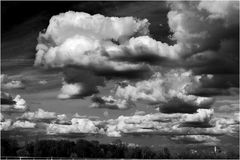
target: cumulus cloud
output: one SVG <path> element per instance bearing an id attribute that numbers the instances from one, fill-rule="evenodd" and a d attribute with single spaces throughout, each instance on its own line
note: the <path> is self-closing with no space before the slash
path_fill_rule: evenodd
<path id="1" fill-rule="evenodd" d="M 21 116 L 17 119 L 24 120 L 26 120 L 38 122 L 50 122 L 58 118 L 57 117 L 57 116 L 55 112 L 51 112 L 45 111 L 44 110 L 39 108 L 37 111 L 33 112 L 26 112 Z"/>
<path id="2" fill-rule="evenodd" d="M 1 111 L 5 113 L 23 112 L 27 111 L 29 108 L 25 100 L 19 95 L 18 95 L 13 99 L 10 94 L 3 92 L 1 92 Z"/>
<path id="3" fill-rule="evenodd" d="M 105 17 L 102 15 L 90 15 L 86 13 L 80 12 L 71 12 L 71 11 L 55 16 L 51 17 L 50 23 L 45 33 L 39 35 L 39 43 L 37 47 L 38 52 L 36 55 L 35 65 L 41 64 L 54 67 L 61 67 L 69 64 L 74 65 L 93 68 L 96 70 L 102 70 L 100 69 L 117 71 L 130 70 L 136 70 L 142 66 L 122 62 L 118 62 L 112 61 L 104 54 L 105 50 L 104 46 L 113 45 L 111 41 L 113 39 L 116 41 L 122 41 L 125 39 L 134 35 L 144 35 L 148 34 L 148 22 L 146 19 L 142 20 L 139 20 L 132 17 L 124 17 L 120 18 L 116 17 Z"/>
<path id="4" fill-rule="evenodd" d="M 124 99 L 115 99 L 111 96 L 105 97 L 104 95 L 103 97 L 93 96 L 92 99 L 93 103 L 89 106 L 92 108 L 99 108 L 116 109 L 128 109 L 135 106 L 135 104 L 134 103 Z"/>
<path id="5" fill-rule="evenodd" d="M 125 116 L 121 116 L 116 119 L 107 120 L 105 128 L 105 135 L 112 137 L 120 137 L 125 134 L 138 135 L 150 134 L 171 135 L 217 135 L 221 135 L 225 134 L 232 135 L 237 135 L 239 132 L 239 128 L 238 130 L 239 125 L 236 118 L 216 118 L 209 119 L 208 115 L 202 112 L 212 112 L 209 110 L 207 111 L 199 111 L 199 113 L 195 114 L 187 120 L 194 122 L 200 122 L 193 125 L 187 124 L 189 125 L 181 125 L 186 123 L 186 114 L 166 114 L 160 113 L 141 115 Z M 212 125 L 206 126 L 202 125 L 208 121 Z"/>
<path id="6" fill-rule="evenodd" d="M 36 123 L 31 122 L 27 121 L 17 121 L 13 123 L 12 126 L 14 128 L 35 128 L 36 124 Z"/>
<path id="7" fill-rule="evenodd" d="M 124 134 L 168 134 L 173 133 L 177 134 L 179 133 L 181 129 L 177 127 L 178 121 L 180 120 L 181 116 L 180 114 L 168 114 L 157 113 L 153 114 L 140 115 L 126 116 L 121 116 L 116 119 L 111 119 L 107 121 L 106 128 L 106 135 L 110 136 L 111 137 L 120 137 Z"/>
<path id="8" fill-rule="evenodd" d="M 151 79 L 138 82 L 134 85 L 118 86 L 116 90 L 116 96 L 134 101 L 140 100 L 144 100 L 153 103 L 157 104 L 162 103 L 160 106 L 163 112 L 193 112 L 200 108 L 209 108 L 212 103 L 213 103 L 213 99 L 211 98 L 195 96 L 196 95 L 190 95 L 191 92 L 197 89 L 201 86 L 201 81 L 200 83 L 201 76 L 194 76 L 191 71 L 179 70 L 172 70 L 164 74 L 159 73 L 155 73 Z"/>
<path id="9" fill-rule="evenodd" d="M 99 130 L 96 126 L 94 122 L 88 119 L 74 118 L 73 118 L 70 125 L 53 124 L 49 124 L 46 130 L 47 130 L 47 134 L 62 134 L 79 133 L 95 133 L 95 134 L 99 132 Z"/>
<path id="10" fill-rule="evenodd" d="M 27 121 L 19 121 L 19 120 L 14 122 L 12 119 L 7 119 L 0 122 L 0 130 L 3 131 L 1 130 L 5 131 L 9 131 L 17 129 L 32 129 L 36 127 L 36 123 L 31 122 Z"/>
<path id="11" fill-rule="evenodd" d="M 207 73 L 226 72 L 230 66 L 230 73 L 236 65 L 236 54 L 238 54 L 237 41 L 235 36 L 238 31 L 238 18 L 233 18 L 238 16 L 238 2 L 214 2 L 169 2 L 170 10 L 168 14 L 168 24 L 171 31 L 173 32 L 172 39 L 176 40 L 175 44 L 171 45 L 155 40 L 148 35 L 149 31 L 148 28 L 149 24 L 147 19 L 140 20 L 132 17 L 106 17 L 102 15 L 90 15 L 86 13 L 69 11 L 52 17 L 48 26 L 45 32 L 39 34 L 39 42 L 36 48 L 37 52 L 35 61 L 35 65 L 39 66 L 65 68 L 71 66 L 78 67 L 77 70 L 85 70 L 90 73 L 81 73 L 92 77 L 117 78 L 121 77 L 126 79 L 137 78 L 149 78 L 154 71 L 152 65 L 164 65 L 164 61 L 170 66 L 178 65 L 187 68 L 193 68 L 194 74 Z M 87 83 L 77 76 L 74 82 L 64 82 L 60 98 L 82 97 L 91 95 L 98 92 L 97 86 L 102 85 L 102 80 L 97 80 L 92 83 Z M 71 71 L 65 71 L 65 80 L 71 75 Z M 64 93 L 67 87 L 71 87 L 72 93 Z M 225 94 L 224 89 L 220 91 L 207 89 L 214 93 L 219 92 Z M 203 94 L 208 93 L 203 90 L 194 94 Z M 223 9 L 218 12 L 217 7 Z M 195 99 L 198 97 L 192 97 L 189 99 Z M 179 98 L 181 100 L 186 98 Z"/>
<path id="12" fill-rule="evenodd" d="M 65 99 L 74 98 L 72 97 L 79 95 L 77 94 L 81 93 L 82 88 L 81 84 L 70 84 L 64 83 L 61 89 L 61 92 L 58 96 L 59 99 Z"/>
<path id="13" fill-rule="evenodd" d="M 4 89 L 21 89 L 25 88 L 24 83 L 23 85 L 22 81 L 17 80 L 13 80 L 10 78 L 5 74 L 1 74 L 1 88 Z"/>
<path id="14" fill-rule="evenodd" d="M 178 44 L 171 46 L 170 47 L 167 43 L 163 43 L 159 41 L 157 41 L 152 38 L 148 36 L 141 36 L 137 37 L 133 37 L 123 44 L 119 45 L 109 45 L 105 48 L 107 52 L 110 57 L 118 60 L 122 60 L 136 62 L 147 62 L 151 64 L 161 64 L 161 62 L 168 60 L 176 60 L 180 58 L 179 54 L 182 50 L 182 46 Z M 153 63 L 156 62 L 158 63 Z"/>
<path id="15" fill-rule="evenodd" d="M 50 19 L 50 23 L 46 31 L 42 36 L 46 39 L 51 38 L 56 44 L 60 44 L 66 39 L 75 35 L 84 35 L 90 37 L 94 37 L 100 39 L 113 39 L 117 41 L 120 41 L 137 34 L 143 35 L 148 34 L 148 26 L 149 24 L 147 19 L 140 20 L 133 17 L 120 17 L 122 18 L 114 17 L 106 17 L 100 14 L 92 15 L 82 12 L 76 12 L 71 11 L 54 16 Z"/>
<path id="16" fill-rule="evenodd" d="M 205 123 L 207 122 L 207 124 L 210 120 L 212 116 L 214 111 L 212 110 L 214 109 L 199 109 L 198 108 L 197 113 L 191 114 L 185 114 L 183 117 L 183 121 L 186 122 L 204 122 L 202 123 L 206 122 Z"/>

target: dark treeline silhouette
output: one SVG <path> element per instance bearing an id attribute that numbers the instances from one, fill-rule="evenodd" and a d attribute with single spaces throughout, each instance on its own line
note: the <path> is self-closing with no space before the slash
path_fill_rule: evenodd
<path id="1" fill-rule="evenodd" d="M 197 150 L 187 150 L 183 152 L 174 154 L 170 152 L 168 148 L 162 148 L 158 150 L 154 150 L 148 147 L 132 146 L 121 142 L 121 140 L 117 140 L 110 144 L 101 144 L 97 141 L 89 141 L 81 139 L 76 141 L 62 140 L 37 140 L 33 142 L 29 142 L 24 145 L 19 145 L 16 140 L 10 139 L 1 139 L 1 154 L 2 158 L 11 156 L 18 157 L 60 157 L 83 158 L 127 158 L 150 159 L 167 159 L 172 158 L 177 159 L 181 158 L 196 159 L 196 158 L 201 159 L 210 158 L 215 159 L 234 158 L 238 159 L 239 157 L 238 152 L 225 152 L 217 153 L 212 150 L 199 151 Z"/>

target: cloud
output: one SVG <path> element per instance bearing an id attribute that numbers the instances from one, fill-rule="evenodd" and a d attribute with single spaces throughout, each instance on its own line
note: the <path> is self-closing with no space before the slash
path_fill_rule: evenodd
<path id="1" fill-rule="evenodd" d="M 113 39 L 116 41 L 121 41 L 127 38 L 138 34 L 142 35 L 148 34 L 148 27 L 149 23 L 148 23 L 147 19 L 140 20 L 133 17 L 106 17 L 100 14 L 92 15 L 82 12 L 76 12 L 71 11 L 64 13 L 51 17 L 49 25 L 45 33 L 42 35 L 47 41 L 50 37 L 57 45 L 61 43 L 66 39 L 75 35 L 84 35 L 90 37 L 94 37 L 100 39 Z"/>
<path id="2" fill-rule="evenodd" d="M 219 72 L 237 74 L 238 56 L 238 32 L 238 19 L 233 17 L 238 17 L 238 2 L 208 2 L 195 2 L 168 2 L 170 9 L 168 13 L 168 25 L 172 33 L 172 39 L 177 42 L 171 45 L 155 40 L 149 36 L 149 22 L 145 19 L 139 19 L 131 17 L 106 17 L 102 15 L 90 15 L 86 13 L 69 11 L 52 17 L 48 26 L 45 32 L 40 34 L 38 39 L 37 52 L 35 60 L 35 65 L 47 68 L 60 68 L 64 69 L 70 66 L 77 70 L 81 70 L 82 74 L 90 77 L 91 81 L 87 82 L 76 76 L 71 75 L 71 71 L 65 71 L 64 76 L 65 82 L 62 90 L 65 92 L 64 88 L 74 85 L 74 93 L 65 94 L 63 92 L 60 97 L 67 98 L 80 98 L 91 95 L 98 92 L 97 87 L 103 85 L 101 78 L 109 79 L 113 78 L 136 79 L 141 80 L 149 78 L 155 71 L 155 66 L 166 66 L 172 68 L 177 66 L 189 69 L 191 68 L 195 74 L 210 73 L 215 74 Z M 205 87 L 207 91 L 203 89 L 195 94 L 205 95 L 211 91 L 211 94 L 231 94 L 231 91 L 225 91 L 226 88 L 217 90 L 213 87 Z M 69 76 L 76 82 L 67 82 Z M 91 77 L 95 77 L 99 80 L 94 81 Z M 217 7 L 221 8 L 221 11 L 217 11 Z M 195 99 L 198 97 L 192 97 L 189 99 Z"/>
<path id="3" fill-rule="evenodd" d="M 180 120 L 181 116 L 180 114 L 173 114 L 169 115 L 169 114 L 156 113 L 154 114 L 139 115 L 127 116 L 120 116 L 116 119 L 111 119 L 107 121 L 106 128 L 106 135 L 112 137 L 120 137 L 124 134 L 141 134 L 139 135 L 146 134 L 176 134 L 180 131 L 180 127 L 178 130 L 177 125 L 178 120 Z"/>
<path id="4" fill-rule="evenodd" d="M 136 110 L 134 114 L 135 115 L 145 115 L 146 114 L 145 111 L 142 111 Z"/>
<path id="5" fill-rule="evenodd" d="M 92 108 L 99 108 L 116 109 L 128 109 L 134 107 L 135 105 L 134 103 L 124 99 L 123 100 L 121 99 L 115 99 L 111 96 L 105 97 L 106 96 L 101 97 L 93 96 L 92 99 L 93 103 L 89 106 Z"/>
<path id="6" fill-rule="evenodd" d="M 163 43 L 159 41 L 157 41 L 152 38 L 148 36 L 140 36 L 138 37 L 133 37 L 123 44 L 119 45 L 110 45 L 106 47 L 106 50 L 110 58 L 121 60 L 123 60 L 133 62 L 147 62 L 151 64 L 156 64 L 161 65 L 161 61 L 162 62 L 169 60 L 176 60 L 180 58 L 179 52 L 181 52 L 182 48 L 182 46 L 178 44 L 171 46 L 170 47 L 167 43 Z"/>
<path id="7" fill-rule="evenodd" d="M 52 47 L 45 52 L 44 56 L 40 62 L 36 62 L 37 65 L 41 63 L 45 66 L 50 67 L 59 67 L 65 69 L 64 76 L 65 74 L 65 80 L 68 81 L 70 75 L 70 79 L 74 79 L 76 88 L 80 92 L 79 86 L 82 86 L 82 93 L 73 93 L 82 97 L 87 96 L 97 92 L 97 86 L 103 85 L 103 78 L 97 76 L 110 77 L 132 77 L 134 78 L 143 77 L 150 72 L 149 66 L 142 64 L 133 64 L 126 62 L 115 61 L 110 59 L 106 54 L 106 51 L 102 43 L 108 43 L 106 42 L 100 42 L 97 38 L 87 37 L 81 35 L 77 35 L 73 37 L 66 39 L 63 43 L 58 46 Z M 81 78 L 77 75 L 72 73 L 80 72 Z M 91 81 L 85 81 L 88 77 Z M 38 52 L 37 54 L 36 61 L 38 61 Z M 85 80 L 82 78 L 86 76 Z M 72 96 L 65 96 L 69 98 Z M 66 82 L 69 83 L 74 83 L 72 82 Z M 65 88 L 63 85 L 63 89 Z"/>
<path id="8" fill-rule="evenodd" d="M 12 120 L 10 119 L 6 119 L 0 122 L 0 129 L 1 131 L 5 131 L 9 130 L 10 127 L 12 123 Z"/>
<path id="9" fill-rule="evenodd" d="M 22 81 L 17 80 L 13 80 L 6 75 L 5 74 L 1 74 L 1 88 L 4 89 L 21 89 L 25 88 L 24 83 L 23 85 Z"/>
<path id="10" fill-rule="evenodd" d="M 17 121 L 13 123 L 12 126 L 14 128 L 35 128 L 36 124 L 36 123 L 31 122 L 27 121 Z"/>
<path id="11" fill-rule="evenodd" d="M 87 70 L 76 67 L 68 67 L 64 68 L 64 80 L 61 92 L 58 96 L 58 98 L 62 99 L 77 98 L 82 98 L 99 92 L 98 90 L 98 86 L 103 86 L 105 85 L 104 80 L 104 78 L 94 75 L 93 73 Z"/>
<path id="12" fill-rule="evenodd" d="M 45 80 L 40 80 L 38 83 L 42 85 L 46 85 L 48 82 Z"/>
<path id="13" fill-rule="evenodd" d="M 211 98 L 195 96 L 196 95 L 190 95 L 191 92 L 197 89 L 201 86 L 201 81 L 200 83 L 201 76 L 194 76 L 191 71 L 179 70 L 172 70 L 164 74 L 158 73 L 160 72 L 154 74 L 151 79 L 137 82 L 135 85 L 118 86 L 116 90 L 116 96 L 122 98 L 134 101 L 141 100 L 147 101 L 151 103 L 160 104 L 160 110 L 162 107 L 162 111 L 167 113 L 170 112 L 185 112 L 193 112 L 200 108 L 209 108 L 212 103 L 213 103 L 213 99 Z M 186 109 L 180 108 L 185 106 Z"/>
<path id="14" fill-rule="evenodd" d="M 73 84 L 70 84 L 64 83 L 61 89 L 61 92 L 58 96 L 59 99 L 65 99 L 74 98 L 72 97 L 76 96 L 81 92 L 82 88 L 81 84 L 75 84 L 77 83 Z"/>
<path id="15" fill-rule="evenodd" d="M 173 3 L 169 2 L 170 4 L 171 10 L 168 14 L 168 22 L 169 26 L 173 33 L 173 38 L 177 40 L 177 43 L 182 43 L 193 51 L 190 53 L 199 52 L 205 50 L 209 50 L 213 49 L 214 50 L 218 48 L 221 42 L 220 40 L 228 37 L 227 33 L 235 32 L 231 27 L 236 27 L 233 25 L 238 25 L 238 2 L 217 2 L 219 1 L 207 2 L 202 1 L 198 2 L 179 2 Z M 235 15 L 234 18 L 229 15 Z M 228 25 L 226 26 L 226 22 Z"/>
<path id="16" fill-rule="evenodd" d="M 19 130 L 20 129 L 31 129 L 36 127 L 36 123 L 31 122 L 27 121 L 15 121 L 15 122 L 11 119 L 4 119 L 4 120 L 0 122 L 0 130 L 3 131 Z"/>
<path id="17" fill-rule="evenodd" d="M 47 130 L 47 134 L 62 134 L 79 133 L 90 133 L 95 134 L 99 132 L 98 128 L 94 123 L 94 122 L 88 119 L 73 118 L 70 125 L 53 124 L 49 124 L 46 130 Z"/>
<path id="18" fill-rule="evenodd" d="M 235 23 L 236 25 L 238 21 L 239 21 L 237 11 L 238 13 L 239 7 L 239 3 L 236 1 L 232 2 L 226 1 L 221 2 L 217 1 L 205 2 L 207 1 L 201 1 L 199 4 L 198 8 L 201 10 L 205 10 L 209 12 L 211 14 L 207 16 L 209 20 L 223 19 L 226 27 Z"/>
<path id="19" fill-rule="evenodd" d="M 219 139 L 213 136 L 205 135 L 183 135 L 181 136 L 177 136 L 171 137 L 171 140 L 177 141 L 179 144 L 179 142 L 184 143 L 190 144 L 192 143 L 194 144 L 199 143 L 203 143 L 207 145 L 217 145 L 220 141 Z"/>
<path id="20" fill-rule="evenodd" d="M 200 1 L 196 2 L 169 2 L 171 10 L 168 14 L 168 23 L 170 28 L 173 33 L 172 38 L 175 39 L 177 44 L 182 44 L 185 48 L 184 52 L 180 54 L 186 59 L 181 62 L 181 66 L 184 66 L 188 69 L 192 69 L 194 73 L 199 74 L 222 74 L 219 76 L 226 74 L 236 74 L 235 80 L 238 84 L 239 62 L 239 37 L 238 39 L 239 31 L 239 2 L 235 1 Z M 221 89 L 219 94 L 226 94 L 222 91 L 225 89 Z M 227 84 L 225 79 L 223 85 Z M 214 93 L 216 94 L 216 90 Z"/>
<path id="21" fill-rule="evenodd" d="M 18 95 L 13 99 L 10 94 L 3 92 L 1 92 L 1 111 L 5 113 L 11 113 L 24 112 L 28 110 L 29 108 L 25 100 L 19 95 Z"/>
<path id="22" fill-rule="evenodd" d="M 1 104 L 14 104 L 17 102 L 13 101 L 13 100 L 12 96 L 8 93 L 4 92 L 1 91 Z"/>
<path id="23" fill-rule="evenodd" d="M 121 116 L 116 119 L 111 119 L 106 121 L 105 131 L 107 136 L 114 137 L 120 137 L 124 135 L 153 135 L 151 134 L 158 135 L 173 135 L 177 136 L 182 135 L 210 135 L 208 136 L 216 135 L 214 136 L 221 135 L 237 135 L 239 132 L 239 119 L 238 114 L 232 117 L 226 118 L 218 118 L 213 116 L 213 110 L 199 109 L 198 113 L 190 114 L 184 114 L 180 113 L 170 114 L 158 113 L 141 115 L 125 116 Z M 204 138 L 204 136 L 197 136 L 197 138 Z"/>
<path id="24" fill-rule="evenodd" d="M 17 119 L 22 120 L 27 120 L 37 122 L 50 122 L 58 118 L 57 117 L 57 116 L 55 112 L 51 112 L 45 111 L 44 110 L 39 108 L 37 111 L 33 112 L 26 112 L 21 116 Z"/>
<path id="25" fill-rule="evenodd" d="M 185 114 L 183 115 L 181 120 L 182 122 L 181 127 L 200 127 L 205 128 L 212 127 L 209 122 L 211 119 L 214 113 L 213 109 L 199 109 L 198 108 L 197 113 L 189 114 Z"/>
<path id="26" fill-rule="evenodd" d="M 191 114 L 185 114 L 183 117 L 183 121 L 186 122 L 197 122 L 208 123 L 210 120 L 212 116 L 214 111 L 212 110 L 214 109 L 199 109 L 198 108 L 197 113 Z"/>

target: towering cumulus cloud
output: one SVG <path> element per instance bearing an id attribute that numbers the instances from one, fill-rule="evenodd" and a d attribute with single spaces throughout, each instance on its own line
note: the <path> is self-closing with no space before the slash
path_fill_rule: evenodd
<path id="1" fill-rule="evenodd" d="M 198 108 L 204 108 L 212 103 L 212 98 L 197 97 L 200 95 L 208 95 L 220 93 L 220 94 L 231 93 L 237 86 L 234 75 L 229 77 L 230 83 L 227 83 L 219 77 L 215 78 L 216 74 L 236 74 L 238 70 L 238 46 L 238 17 L 238 13 L 239 7 L 238 2 L 227 2 L 212 1 L 210 2 L 200 1 L 192 2 L 168 2 L 170 10 L 167 15 L 169 28 L 173 32 L 171 37 L 176 43 L 171 45 L 151 38 L 149 32 L 148 28 L 150 24 L 147 19 L 139 19 L 132 17 L 106 17 L 100 14 L 94 15 L 90 15 L 86 13 L 69 11 L 52 17 L 48 26 L 45 32 L 39 34 L 35 65 L 50 68 L 62 68 L 64 72 L 64 81 L 59 98 L 63 99 L 85 97 L 98 92 L 98 86 L 103 86 L 107 79 L 116 78 L 132 80 L 143 80 L 150 79 L 147 81 L 141 81 L 132 86 L 130 85 L 121 90 L 121 87 L 117 91 L 118 96 L 128 98 L 127 90 L 133 91 L 130 99 L 145 99 L 154 102 L 168 102 L 165 106 L 169 105 L 174 107 L 178 104 L 192 108 L 192 106 L 197 106 L 197 108 L 186 112 L 192 112 Z M 176 63 L 180 68 L 191 69 L 193 74 L 213 74 L 212 82 L 219 81 L 218 86 L 213 86 L 215 83 L 202 80 L 201 86 L 207 89 L 195 90 L 196 81 L 186 80 L 186 79 L 178 81 L 178 77 L 173 75 L 184 75 L 179 69 L 173 72 L 157 74 L 156 68 L 161 68 L 161 71 L 167 72 L 164 67 L 173 67 Z M 146 93 L 146 87 L 162 89 L 159 91 L 153 88 L 151 92 Z M 232 90 L 224 91 L 221 87 L 227 88 L 232 87 Z M 164 111 L 166 107 L 162 107 L 163 112 L 173 112 L 171 111 Z M 165 85 L 165 81 L 169 81 L 169 77 L 171 81 Z M 149 79 L 153 74 L 155 78 Z M 215 8 L 221 8 L 221 10 Z"/>
<path id="2" fill-rule="evenodd" d="M 70 65 L 75 66 L 77 70 L 87 70 L 89 76 L 94 77 L 89 74 L 106 75 L 114 75 L 119 76 L 116 73 L 127 76 L 130 73 L 136 73 L 149 70 L 145 65 L 139 64 L 133 64 L 121 61 L 115 61 L 110 58 L 107 51 L 111 46 L 115 46 L 115 43 L 123 43 L 131 37 L 141 35 L 147 35 L 149 22 L 145 19 L 141 20 L 131 17 L 125 17 L 121 18 L 115 17 L 105 17 L 102 15 L 90 15 L 86 13 L 69 11 L 65 13 L 54 16 L 51 18 L 50 23 L 45 33 L 40 33 L 39 38 L 39 42 L 36 48 L 37 52 L 35 61 L 35 65 L 42 65 L 46 67 L 57 67 L 64 68 Z M 100 82 L 93 85 L 94 89 L 88 84 L 92 82 L 84 83 L 86 82 L 76 78 L 74 83 L 78 84 L 72 84 L 73 82 L 66 82 L 71 83 L 70 85 L 64 84 L 60 98 L 69 98 L 79 95 L 90 94 L 96 92 L 96 87 Z M 65 88 L 70 88 L 68 87 L 74 88 L 72 93 L 66 95 Z M 65 79 L 68 79 L 68 75 L 66 70 Z M 86 90 L 89 86 L 90 90 Z"/>

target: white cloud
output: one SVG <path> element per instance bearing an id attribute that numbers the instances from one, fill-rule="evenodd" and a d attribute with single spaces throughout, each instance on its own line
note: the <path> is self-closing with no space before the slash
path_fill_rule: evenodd
<path id="1" fill-rule="evenodd" d="M 174 59 L 174 61 L 184 66 L 186 64 L 181 64 L 183 59 L 194 54 L 212 52 L 216 53 L 219 48 L 233 48 L 232 45 L 235 40 L 229 39 L 228 34 L 234 34 L 234 30 L 230 27 L 235 27 L 238 22 L 234 17 L 238 17 L 238 5 L 234 2 L 203 2 L 170 2 L 170 10 L 168 14 L 168 23 L 170 28 L 173 33 L 173 37 L 177 44 L 171 45 L 155 40 L 148 35 L 148 28 L 149 24 L 146 19 L 141 20 L 131 17 L 106 17 L 100 14 L 94 15 L 90 15 L 86 13 L 69 11 L 52 17 L 45 33 L 39 34 L 39 42 L 36 48 L 37 52 L 35 61 L 35 65 L 42 65 L 46 67 L 57 67 L 64 68 L 69 65 L 90 71 L 93 75 L 111 78 L 117 75 L 121 77 L 124 72 L 133 73 L 140 73 L 144 71 L 151 74 L 153 70 L 152 66 L 145 65 L 157 59 L 164 60 Z M 58 97 L 63 98 L 71 98 L 71 95 L 81 95 L 80 88 L 89 88 L 93 86 L 92 91 L 85 94 L 81 97 L 92 95 L 99 84 L 91 85 L 89 83 L 75 82 L 65 82 L 62 91 L 66 87 L 75 86 L 74 92 L 67 94 L 63 93 Z M 191 96 L 186 96 L 178 92 L 171 91 L 168 93 L 174 95 L 181 100 L 192 101 L 193 105 L 202 105 L 197 102 L 211 103 L 210 99 L 202 98 Z M 156 97 L 140 94 L 139 98 L 146 98 L 151 101 L 156 101 Z M 162 100 L 166 95 L 160 95 Z M 156 64 L 161 66 L 161 61 Z M 129 73 L 124 78 L 130 77 Z M 221 10 L 217 10 L 218 6 Z M 209 60 L 209 56 L 206 58 Z"/>
<path id="2" fill-rule="evenodd" d="M 148 23 L 147 19 L 140 20 L 132 17 L 120 17 L 122 18 L 114 17 L 106 17 L 100 14 L 92 15 L 82 12 L 76 12 L 71 11 L 54 16 L 50 19 L 50 23 L 47 29 L 45 34 L 42 35 L 47 39 L 51 37 L 54 42 L 58 45 L 68 38 L 77 35 L 84 35 L 90 37 L 94 37 L 100 39 L 113 39 L 117 41 L 133 36 L 135 34 L 144 34 L 142 35 L 148 34 L 148 27 L 149 23 Z"/>
<path id="3" fill-rule="evenodd" d="M 115 99 L 111 96 L 105 97 L 107 96 L 100 97 L 96 97 L 96 96 L 92 98 L 93 103 L 89 106 L 92 108 L 99 108 L 116 109 L 127 109 L 131 108 L 135 106 L 134 103 L 131 102 L 127 100 L 123 99 Z"/>
<path id="4" fill-rule="evenodd" d="M 19 95 L 17 95 L 13 100 L 10 94 L 3 92 L 1 92 L 1 99 L 4 100 L 2 105 L 1 103 L 1 107 L 0 107 L 2 112 L 23 112 L 27 111 L 29 107 L 28 106 L 25 100 Z"/>
<path id="5" fill-rule="evenodd" d="M 117 71 L 132 70 L 137 69 L 141 67 L 141 65 L 125 63 L 126 62 L 118 62 L 110 60 L 106 55 L 104 55 L 105 50 L 104 45 L 105 42 L 102 42 L 95 38 L 91 37 L 89 37 L 76 35 L 72 37 L 67 39 L 64 42 L 58 46 L 52 47 L 48 50 L 46 52 L 42 58 L 43 59 L 40 58 L 36 58 L 35 64 L 41 64 L 52 67 L 63 67 L 67 65 L 74 65 L 78 66 L 91 68 L 91 67 L 95 70 L 110 70 Z M 38 46 L 37 45 L 37 50 L 41 51 Z M 42 60 L 40 62 L 36 61 L 40 59 Z M 37 57 L 40 56 L 37 52 Z"/>
<path id="6" fill-rule="evenodd" d="M 45 111 L 44 110 L 39 108 L 37 111 L 33 112 L 26 112 L 21 116 L 18 118 L 20 119 L 34 121 L 49 121 L 54 120 L 58 117 L 57 116 L 55 112 L 51 112 Z"/>
<path id="7" fill-rule="evenodd" d="M 122 58 L 127 57 L 128 59 L 140 56 L 155 56 L 155 58 L 164 58 L 175 59 L 179 59 L 180 57 L 179 53 L 182 52 L 182 46 L 178 44 L 171 46 L 170 47 L 167 43 L 163 43 L 159 41 L 157 41 L 152 38 L 148 36 L 141 36 L 137 37 L 133 37 L 123 44 L 119 45 L 108 45 L 105 47 L 108 54 L 111 58 Z"/>
<path id="8" fill-rule="evenodd" d="M 142 111 L 136 110 L 134 114 L 135 115 L 145 115 L 146 114 L 145 111 Z"/>
<path id="9" fill-rule="evenodd" d="M 213 99 L 206 97 L 200 97 L 193 95 L 189 94 L 196 89 L 201 86 L 201 81 L 200 83 L 201 76 L 194 76 L 191 71 L 177 70 L 172 70 L 164 74 L 159 73 L 155 73 L 155 74 L 151 79 L 138 82 L 134 85 L 128 85 L 123 87 L 119 85 L 116 90 L 116 96 L 122 98 L 134 101 L 140 100 L 144 100 L 153 103 L 172 103 L 172 101 L 176 100 L 186 105 L 190 105 L 196 108 L 205 108 L 213 103 Z"/>
<path id="10" fill-rule="evenodd" d="M 31 122 L 27 121 L 17 121 L 13 123 L 12 126 L 14 128 L 35 128 L 36 124 L 36 123 Z"/>
<path id="11" fill-rule="evenodd" d="M 78 95 L 80 92 L 81 94 L 82 87 L 80 83 L 70 84 L 64 83 L 61 89 L 61 92 L 58 96 L 59 99 L 68 99 Z"/>
<path id="12" fill-rule="evenodd" d="M 17 109 L 26 110 L 28 108 L 25 100 L 23 98 L 22 99 L 20 95 L 18 95 L 12 100 L 16 102 L 16 104 L 14 104 L 14 108 Z"/>
<path id="13" fill-rule="evenodd" d="M 182 121 L 185 122 L 203 122 L 207 123 L 211 120 L 211 116 L 212 117 L 214 112 L 213 109 L 199 109 L 198 108 L 197 113 L 191 114 L 184 114 L 183 117 Z"/>
<path id="14" fill-rule="evenodd" d="M 70 125 L 53 124 L 49 124 L 47 128 L 47 134 L 62 134 L 79 133 L 98 133 L 98 129 L 94 123 L 94 122 L 88 119 L 73 118 L 71 121 L 72 124 Z"/>

